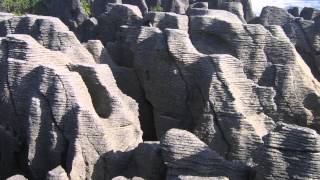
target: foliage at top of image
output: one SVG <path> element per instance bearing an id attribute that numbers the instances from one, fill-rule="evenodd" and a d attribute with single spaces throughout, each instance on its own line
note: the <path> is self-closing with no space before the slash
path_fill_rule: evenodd
<path id="1" fill-rule="evenodd" d="M 158 12 L 163 12 L 164 11 L 162 7 L 159 5 L 157 5 L 153 7 L 152 6 L 151 11 Z"/>
<path id="2" fill-rule="evenodd" d="M 2 8 L 3 8 L 8 12 L 15 13 L 13 14 L 20 15 L 28 13 L 32 13 L 43 14 L 45 13 L 45 7 L 41 0 L 3 0 L 1 3 Z"/>
<path id="3" fill-rule="evenodd" d="M 86 1 L 88 0 L 80 0 L 81 4 L 82 7 L 86 15 L 89 16 L 91 15 L 91 9 L 90 4 Z"/>

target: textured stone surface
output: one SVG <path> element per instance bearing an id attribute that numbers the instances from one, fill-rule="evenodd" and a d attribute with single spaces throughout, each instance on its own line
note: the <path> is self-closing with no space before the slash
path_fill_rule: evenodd
<path id="1" fill-rule="evenodd" d="M 59 166 L 55 168 L 48 172 L 47 177 L 46 175 L 46 180 L 69 180 L 69 179 L 66 172 L 65 171 L 61 166 Z"/>
<path id="2" fill-rule="evenodd" d="M 236 14 L 241 21 L 245 23 L 247 21 L 244 18 L 243 7 L 241 2 L 227 2 L 221 5 L 221 9 L 226 10 L 233 13 L 234 14 Z"/>
<path id="3" fill-rule="evenodd" d="M 274 25 L 278 25 L 282 27 L 286 34 L 290 39 L 292 43 L 293 43 L 304 60 L 309 66 L 314 76 L 319 80 L 320 78 L 320 59 L 319 55 L 320 51 L 320 32 L 317 24 L 312 21 L 307 21 L 300 18 L 296 18 L 291 15 L 284 10 L 276 7 L 265 7 L 262 12 L 259 20 L 262 25 L 267 26 Z M 278 16 L 274 16 L 275 13 Z"/>
<path id="4" fill-rule="evenodd" d="M 26 15 L 24 16 L 10 16 L 0 21 L 0 36 L 5 36 L 9 34 L 26 34 L 30 35 L 35 39 L 43 46 L 47 48 L 55 51 L 59 51 L 63 53 L 69 57 L 73 62 L 78 63 L 94 63 L 94 60 L 91 54 L 84 48 L 76 37 L 73 32 L 69 31 L 69 29 L 57 18 L 44 16 Z"/>
<path id="5" fill-rule="evenodd" d="M 109 157 L 118 158 L 119 162 L 130 160 L 120 155 L 113 156 L 112 151 L 124 152 L 135 148 L 141 140 L 142 135 L 138 119 L 138 108 L 136 103 L 130 98 L 122 93 L 118 88 L 109 67 L 105 65 L 90 65 L 72 64 L 71 60 L 62 53 L 45 49 L 28 35 L 10 35 L 1 42 L 1 70 L 7 75 L 1 76 L 3 82 L 7 84 L 1 89 L 1 93 L 10 90 L 6 98 L 11 100 L 7 102 L 8 110 L 2 108 L 2 111 L 10 111 L 10 106 L 14 111 L 14 115 L 1 117 L 2 121 L 9 123 L 19 136 L 19 140 L 23 147 L 19 152 L 22 156 L 20 166 L 26 166 L 30 170 L 29 175 L 31 179 L 44 179 L 47 172 L 59 165 L 63 165 L 70 177 L 76 179 L 85 179 L 91 177 L 99 179 L 112 177 L 121 164 L 114 164 L 111 170 L 105 164 Z"/>
<path id="6" fill-rule="evenodd" d="M 199 140 L 196 136 L 191 133 L 187 131 L 175 129 L 170 129 L 161 139 L 161 145 L 163 157 L 165 162 L 168 167 L 167 174 L 167 179 L 184 179 L 182 178 L 176 178 L 181 175 L 186 176 L 200 176 L 211 177 L 224 176 L 230 179 L 248 179 L 249 175 L 249 168 L 237 162 L 226 161 L 214 151 L 209 148 L 206 144 Z"/>
<path id="7" fill-rule="evenodd" d="M 111 66 L 115 65 L 111 58 L 107 50 L 103 45 L 100 40 L 90 40 L 84 44 L 85 48 L 92 54 L 94 59 L 96 63 L 101 64 L 107 64 Z"/>
<path id="8" fill-rule="evenodd" d="M 109 3 L 107 6 L 107 10 L 97 18 L 99 24 L 97 28 L 97 32 L 96 37 L 99 39 L 106 45 L 107 42 L 111 41 L 115 41 L 116 37 L 117 34 L 120 29 L 120 26 L 125 25 L 141 25 L 142 19 L 143 18 L 141 13 L 138 7 L 133 5 L 123 4 L 119 4 Z"/>
<path id="9" fill-rule="evenodd" d="M 306 20 L 311 20 L 317 16 L 320 15 L 320 10 L 310 7 L 304 7 L 301 12 L 300 15 L 300 17 L 304 18 Z"/>
<path id="10" fill-rule="evenodd" d="M 9 178 L 6 179 L 8 180 L 27 180 L 24 176 L 20 175 L 15 175 Z"/>
<path id="11" fill-rule="evenodd" d="M 288 12 L 289 13 L 295 17 L 299 17 L 300 15 L 300 11 L 299 7 L 292 7 L 287 10 Z"/>
<path id="12" fill-rule="evenodd" d="M 181 15 L 173 13 L 161 12 L 151 12 L 145 15 L 143 20 L 145 25 L 149 25 L 153 27 L 156 27 L 163 30 L 166 28 L 177 29 L 188 31 L 188 17 L 185 15 Z"/>
<path id="13" fill-rule="evenodd" d="M 275 129 L 266 136 L 264 138 L 264 144 L 257 150 L 256 155 L 257 171 L 257 175 L 256 179 L 319 179 L 320 177 L 319 170 L 320 172 L 320 165 L 319 161 L 320 151 L 320 135 L 315 132 L 315 131 L 308 128 L 305 128 L 294 125 L 279 123 Z"/>
<path id="14" fill-rule="evenodd" d="M 85 12 L 80 1 L 81 0 L 44 0 L 42 1 L 45 6 L 46 12 L 47 15 L 54 16 L 60 18 L 67 26 L 73 30 L 74 30 L 80 26 L 88 17 Z"/>
<path id="15" fill-rule="evenodd" d="M 119 59 L 126 62 L 131 61 L 130 65 L 137 73 L 147 100 L 152 104 L 156 130 L 159 138 L 167 130 L 171 128 L 189 129 L 213 149 L 226 158 L 250 162 L 251 154 L 262 142 L 262 137 L 272 129 L 274 122 L 282 121 L 319 129 L 317 104 L 319 96 L 319 83 L 312 74 L 280 27 L 272 26 L 267 29 L 260 25 L 243 24 L 237 16 L 225 11 L 218 10 L 190 9 L 189 16 L 189 30 L 191 38 L 186 31 L 170 29 L 162 30 L 152 27 L 123 27 L 121 44 L 126 46 L 125 50 L 129 55 Z"/>
<path id="16" fill-rule="evenodd" d="M 165 179 L 166 175 L 166 167 L 164 163 L 162 158 L 160 145 L 159 142 L 151 142 L 146 141 L 148 142 L 140 143 L 139 145 L 135 150 L 134 156 L 135 158 L 138 176 L 143 178 L 145 179 L 160 180 Z"/>

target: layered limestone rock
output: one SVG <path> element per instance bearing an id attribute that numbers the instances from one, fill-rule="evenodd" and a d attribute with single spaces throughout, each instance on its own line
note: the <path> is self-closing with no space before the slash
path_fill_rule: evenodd
<path id="1" fill-rule="evenodd" d="M 47 177 L 46 175 L 46 180 L 69 180 L 69 179 L 64 169 L 60 166 L 57 167 L 48 172 Z"/>
<path id="2" fill-rule="evenodd" d="M 26 15 L 22 16 L 15 16 L 8 14 L 6 18 L 0 19 L 0 36 L 3 37 L 9 34 L 27 34 L 31 36 L 39 42 L 44 47 L 55 51 L 59 51 L 63 53 L 71 59 L 75 63 L 93 63 L 95 62 L 91 54 L 84 48 L 76 37 L 73 32 L 69 31 L 66 25 L 65 25 L 57 18 L 45 16 Z"/>
<path id="3" fill-rule="evenodd" d="M 150 26 L 159 28 L 159 29 L 163 30 L 167 28 L 174 29 L 179 29 L 183 30 L 188 31 L 188 16 L 184 15 L 174 14 L 176 13 L 158 12 L 150 12 L 145 15 L 143 21 L 145 22 L 143 22 L 146 26 L 150 25 Z"/>
<path id="4" fill-rule="evenodd" d="M 108 41 L 109 42 L 115 41 L 117 36 L 116 36 L 119 30 L 120 30 L 120 26 L 125 25 L 137 26 L 142 24 L 141 23 L 143 18 L 141 12 L 137 6 L 125 4 L 122 4 L 108 3 L 106 11 L 97 17 L 98 21 L 97 31 L 96 38 L 102 41 L 103 44 L 106 45 Z"/>
<path id="5" fill-rule="evenodd" d="M 191 32 L 191 39 L 198 51 L 208 54 L 217 53 L 224 53 L 231 54 L 239 59 L 243 64 L 245 73 L 247 78 L 253 80 L 259 87 L 255 88 L 259 101 L 264 113 L 270 117 L 275 121 L 281 121 L 293 123 L 304 126 L 312 127 L 319 130 L 319 122 L 316 108 L 310 108 L 305 105 L 305 100 L 312 95 L 319 98 L 320 90 L 320 83 L 315 79 L 310 70 L 279 26 L 268 26 L 267 29 L 260 25 L 245 24 L 239 23 L 212 13 L 210 16 L 193 16 L 189 17 L 190 21 L 189 31 Z"/>
<path id="6" fill-rule="evenodd" d="M 274 122 L 280 121 L 292 123 L 319 129 L 319 113 L 317 109 L 320 87 L 319 83 L 313 76 L 308 68 L 281 29 L 276 26 L 272 26 L 267 29 L 260 25 L 243 24 L 236 15 L 220 10 L 190 9 L 189 14 L 189 25 L 190 38 L 186 31 L 170 29 L 163 31 L 154 27 L 122 27 L 121 39 L 117 42 L 120 48 L 120 52 L 126 51 L 126 56 L 119 56 L 120 62 L 126 62 L 128 67 L 133 68 L 137 73 L 147 100 L 152 104 L 156 130 L 159 137 L 171 128 L 178 128 L 190 130 L 211 147 L 226 158 L 250 162 L 251 154 L 262 142 L 262 137 L 272 129 Z"/>
<path id="7" fill-rule="evenodd" d="M 180 179 L 184 180 L 193 179 L 234 179 L 240 180 L 249 178 L 250 168 L 238 162 L 227 161 L 224 159 L 214 151 L 212 150 L 204 143 L 191 133 L 187 131 L 175 129 L 170 129 L 161 139 L 161 145 L 163 157 L 166 164 L 168 168 L 167 171 L 167 179 L 172 180 Z M 220 176 L 228 177 L 226 178 L 217 178 Z M 208 178 L 199 178 L 202 176 Z"/>
<path id="8" fill-rule="evenodd" d="M 148 101 L 152 104 L 154 115 L 156 130 L 159 138 L 166 130 L 174 127 L 192 130 L 203 140 L 220 153 L 229 158 L 245 159 L 249 157 L 250 152 L 255 149 L 261 141 L 261 137 L 267 133 L 272 126 L 273 122 L 262 111 L 258 98 L 254 99 L 255 89 L 253 82 L 247 79 L 242 69 L 242 65 L 240 61 L 232 56 L 224 55 L 215 55 L 209 56 L 198 52 L 192 45 L 189 39 L 187 32 L 182 30 L 167 30 L 164 34 L 159 29 L 150 27 L 143 27 L 141 28 L 128 28 L 126 31 L 131 35 L 140 33 L 138 39 L 129 39 L 133 36 L 128 36 L 126 42 L 132 43 L 132 41 L 137 40 L 137 44 L 130 51 L 135 52 L 133 57 L 127 57 L 134 59 L 133 66 L 138 75 Z M 240 108 L 241 101 L 248 101 L 249 103 Z M 224 85 L 229 83 L 231 87 Z M 249 131 L 243 131 L 240 129 L 246 129 Z"/>
<path id="9" fill-rule="evenodd" d="M 312 21 L 307 21 L 300 18 L 296 18 L 291 15 L 284 10 L 280 8 L 274 7 L 265 7 L 262 11 L 259 21 L 263 26 L 277 25 L 281 26 L 286 34 L 290 39 L 297 49 L 297 50 L 301 55 L 306 63 L 308 64 L 314 75 L 319 81 L 320 77 L 320 31 L 316 23 Z M 275 13 L 278 16 L 274 16 Z"/>
<path id="10" fill-rule="evenodd" d="M 257 150 L 256 155 L 255 161 L 258 165 L 256 169 L 257 173 L 256 179 L 319 179 L 320 177 L 319 170 L 320 172 L 320 164 L 319 160 L 320 154 L 320 135 L 315 132 L 314 130 L 294 125 L 290 125 L 282 123 L 279 123 L 275 129 L 266 136 L 264 138 L 264 144 Z"/>
<path id="11" fill-rule="evenodd" d="M 105 65 L 74 64 L 71 59 L 63 53 L 46 49 L 29 36 L 25 35 L 9 35 L 1 40 L 1 81 L 4 86 L 0 90 L 2 96 L 9 100 L 5 103 L 1 102 L 1 111 L 8 113 L 0 117 L 1 121 L 9 124 L 18 136 L 21 147 L 18 152 L 20 156 L 16 166 L 31 179 L 44 179 L 47 172 L 56 167 L 61 165 L 72 179 L 109 179 L 117 175 L 124 164 L 130 160 L 130 156 L 113 156 L 117 152 L 125 152 L 135 148 L 142 140 L 142 135 L 138 118 L 138 108 L 136 103 L 130 98 L 122 93 L 118 88 L 109 67 Z M 109 159 L 117 159 L 120 163 L 107 166 Z"/>
<path id="12" fill-rule="evenodd" d="M 42 1 L 45 7 L 45 11 L 46 15 L 53 16 L 60 18 L 67 26 L 73 30 L 76 30 L 88 17 L 88 15 L 83 8 L 81 0 L 44 0 Z"/>
<path id="13" fill-rule="evenodd" d="M 304 18 L 306 20 L 312 20 L 316 17 L 320 15 L 320 10 L 310 7 L 304 7 L 301 12 L 300 15 L 300 17 Z"/>

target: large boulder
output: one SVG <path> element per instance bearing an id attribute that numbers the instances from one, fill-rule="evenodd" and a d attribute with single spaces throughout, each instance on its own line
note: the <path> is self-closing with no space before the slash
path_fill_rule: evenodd
<path id="1" fill-rule="evenodd" d="M 9 15 L 4 18 L 0 20 L 0 35 L 1 37 L 5 36 L 9 34 L 27 34 L 31 36 L 35 39 L 43 46 L 54 51 L 59 51 L 63 53 L 69 57 L 73 62 L 78 63 L 95 63 L 95 62 L 92 56 L 81 44 L 73 32 L 69 31 L 68 27 L 63 24 L 59 19 L 54 17 L 42 16 L 29 15 L 19 16 Z"/>
<path id="2" fill-rule="evenodd" d="M 276 26 L 271 26 L 267 29 L 260 25 L 243 24 L 241 20 L 235 15 L 226 11 L 219 10 L 189 9 L 189 35 L 186 31 L 175 29 L 166 29 L 162 31 L 154 27 L 122 27 L 121 33 L 121 40 L 117 41 L 121 52 L 126 53 L 126 56 L 118 56 L 120 62 L 128 62 L 129 67 L 134 69 L 137 74 L 146 98 L 152 105 L 157 136 L 161 137 L 168 129 L 175 128 L 186 129 L 191 131 L 218 153 L 227 158 L 250 162 L 251 154 L 262 142 L 262 137 L 272 129 L 275 122 L 282 121 L 319 129 L 319 124 L 317 118 L 319 113 L 315 105 L 306 105 L 319 97 L 320 84 L 313 76 L 308 68 L 280 27 Z"/>
<path id="3" fill-rule="evenodd" d="M 320 164 L 319 160 L 320 154 L 320 135 L 311 129 L 289 124 L 279 123 L 275 129 L 266 136 L 264 138 L 264 143 L 257 151 L 255 157 L 255 162 L 259 165 L 256 167 L 257 173 L 256 179 L 300 179 L 320 179 Z"/>
<path id="4" fill-rule="evenodd" d="M 290 39 L 290 40 L 295 46 L 297 50 L 310 68 L 314 76 L 320 81 L 320 58 L 318 54 L 320 53 L 320 32 L 318 26 L 317 28 L 317 23 L 299 18 L 294 17 L 283 9 L 275 7 L 265 7 L 262 11 L 261 15 L 259 19 L 259 23 L 265 26 L 276 25 L 281 26 L 286 34 Z M 274 16 L 275 13 L 278 16 Z"/>
<path id="5" fill-rule="evenodd" d="M 82 6 L 82 4 L 80 0 L 44 0 L 42 1 L 45 6 L 45 10 L 47 15 L 54 16 L 60 18 L 67 26 L 73 30 L 76 30 L 88 17 L 88 16 Z"/>
<path id="6" fill-rule="evenodd" d="M 188 31 L 188 16 L 184 15 L 174 14 L 176 13 L 160 12 L 150 12 L 145 15 L 143 20 L 145 25 L 149 25 L 153 27 L 156 27 L 163 30 L 167 28 L 175 29 L 179 29 L 183 30 Z"/>
<path id="7" fill-rule="evenodd" d="M 98 24 L 96 37 L 103 42 L 104 45 L 111 41 L 111 42 L 116 40 L 116 36 L 122 25 L 129 25 L 134 26 L 141 25 L 143 17 L 142 16 L 141 12 L 137 6 L 125 4 L 119 4 L 109 3 L 107 6 L 107 10 L 99 16 L 97 17 L 98 21 L 99 24 Z"/>
<path id="8" fill-rule="evenodd" d="M 320 15 L 320 10 L 310 7 L 304 7 L 301 12 L 300 15 L 300 17 L 304 18 L 306 20 L 313 20 L 316 16 Z"/>
<path id="9" fill-rule="evenodd" d="M 168 168 L 167 171 L 167 179 L 172 180 L 182 179 L 183 180 L 194 179 L 185 176 L 211 177 L 207 179 L 220 179 L 219 176 L 223 176 L 228 178 L 232 180 L 234 179 L 239 180 L 244 179 L 248 179 L 250 175 L 250 168 L 238 162 L 227 161 L 217 153 L 209 148 L 205 143 L 200 140 L 194 135 L 187 131 L 175 129 L 171 129 L 167 131 L 161 139 L 161 145 L 163 157 L 166 164 Z M 205 178 L 193 178 L 201 180 L 201 179 L 205 180 Z"/>
<path id="10" fill-rule="evenodd" d="M 1 40 L 1 81 L 4 85 L 0 90 L 0 94 L 10 101 L 1 103 L 2 111 L 8 113 L 0 117 L 1 121 L 8 124 L 17 133 L 21 147 L 17 154 L 20 154 L 18 165 L 25 168 L 20 170 L 31 179 L 44 179 L 48 171 L 60 165 L 64 167 L 69 176 L 73 179 L 87 179 L 93 177 L 99 179 L 110 178 L 122 169 L 122 164 L 114 164 L 111 169 L 105 164 L 111 152 L 126 152 L 135 148 L 142 140 L 142 135 L 138 118 L 138 106 L 132 99 L 122 93 L 117 86 L 110 69 L 107 65 L 94 65 L 73 63 L 71 59 L 63 53 L 46 49 L 28 35 L 9 35 Z M 130 161 L 130 156 L 112 156 L 122 161 Z"/>

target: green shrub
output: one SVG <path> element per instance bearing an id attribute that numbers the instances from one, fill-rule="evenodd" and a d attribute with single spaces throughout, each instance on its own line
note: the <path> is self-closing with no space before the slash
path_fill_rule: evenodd
<path id="1" fill-rule="evenodd" d="M 34 11 L 34 7 L 35 7 L 39 4 L 41 0 L 3 0 L 1 4 L 1 5 L 6 11 L 19 15 L 27 13 L 31 13 Z"/>
<path id="2" fill-rule="evenodd" d="M 88 0 L 81 0 L 81 4 L 83 9 L 84 9 L 86 15 L 89 16 L 91 15 L 91 11 L 90 4 L 86 1 Z"/>
<path id="3" fill-rule="evenodd" d="M 159 5 L 157 5 L 153 7 L 152 6 L 151 11 L 158 12 L 163 12 L 163 8 Z"/>
<path id="4" fill-rule="evenodd" d="M 5 9 L 6 11 L 11 12 L 17 14 L 23 14 L 27 12 L 29 10 L 30 6 L 30 1 L 28 0 L 3 0 L 2 5 Z"/>

